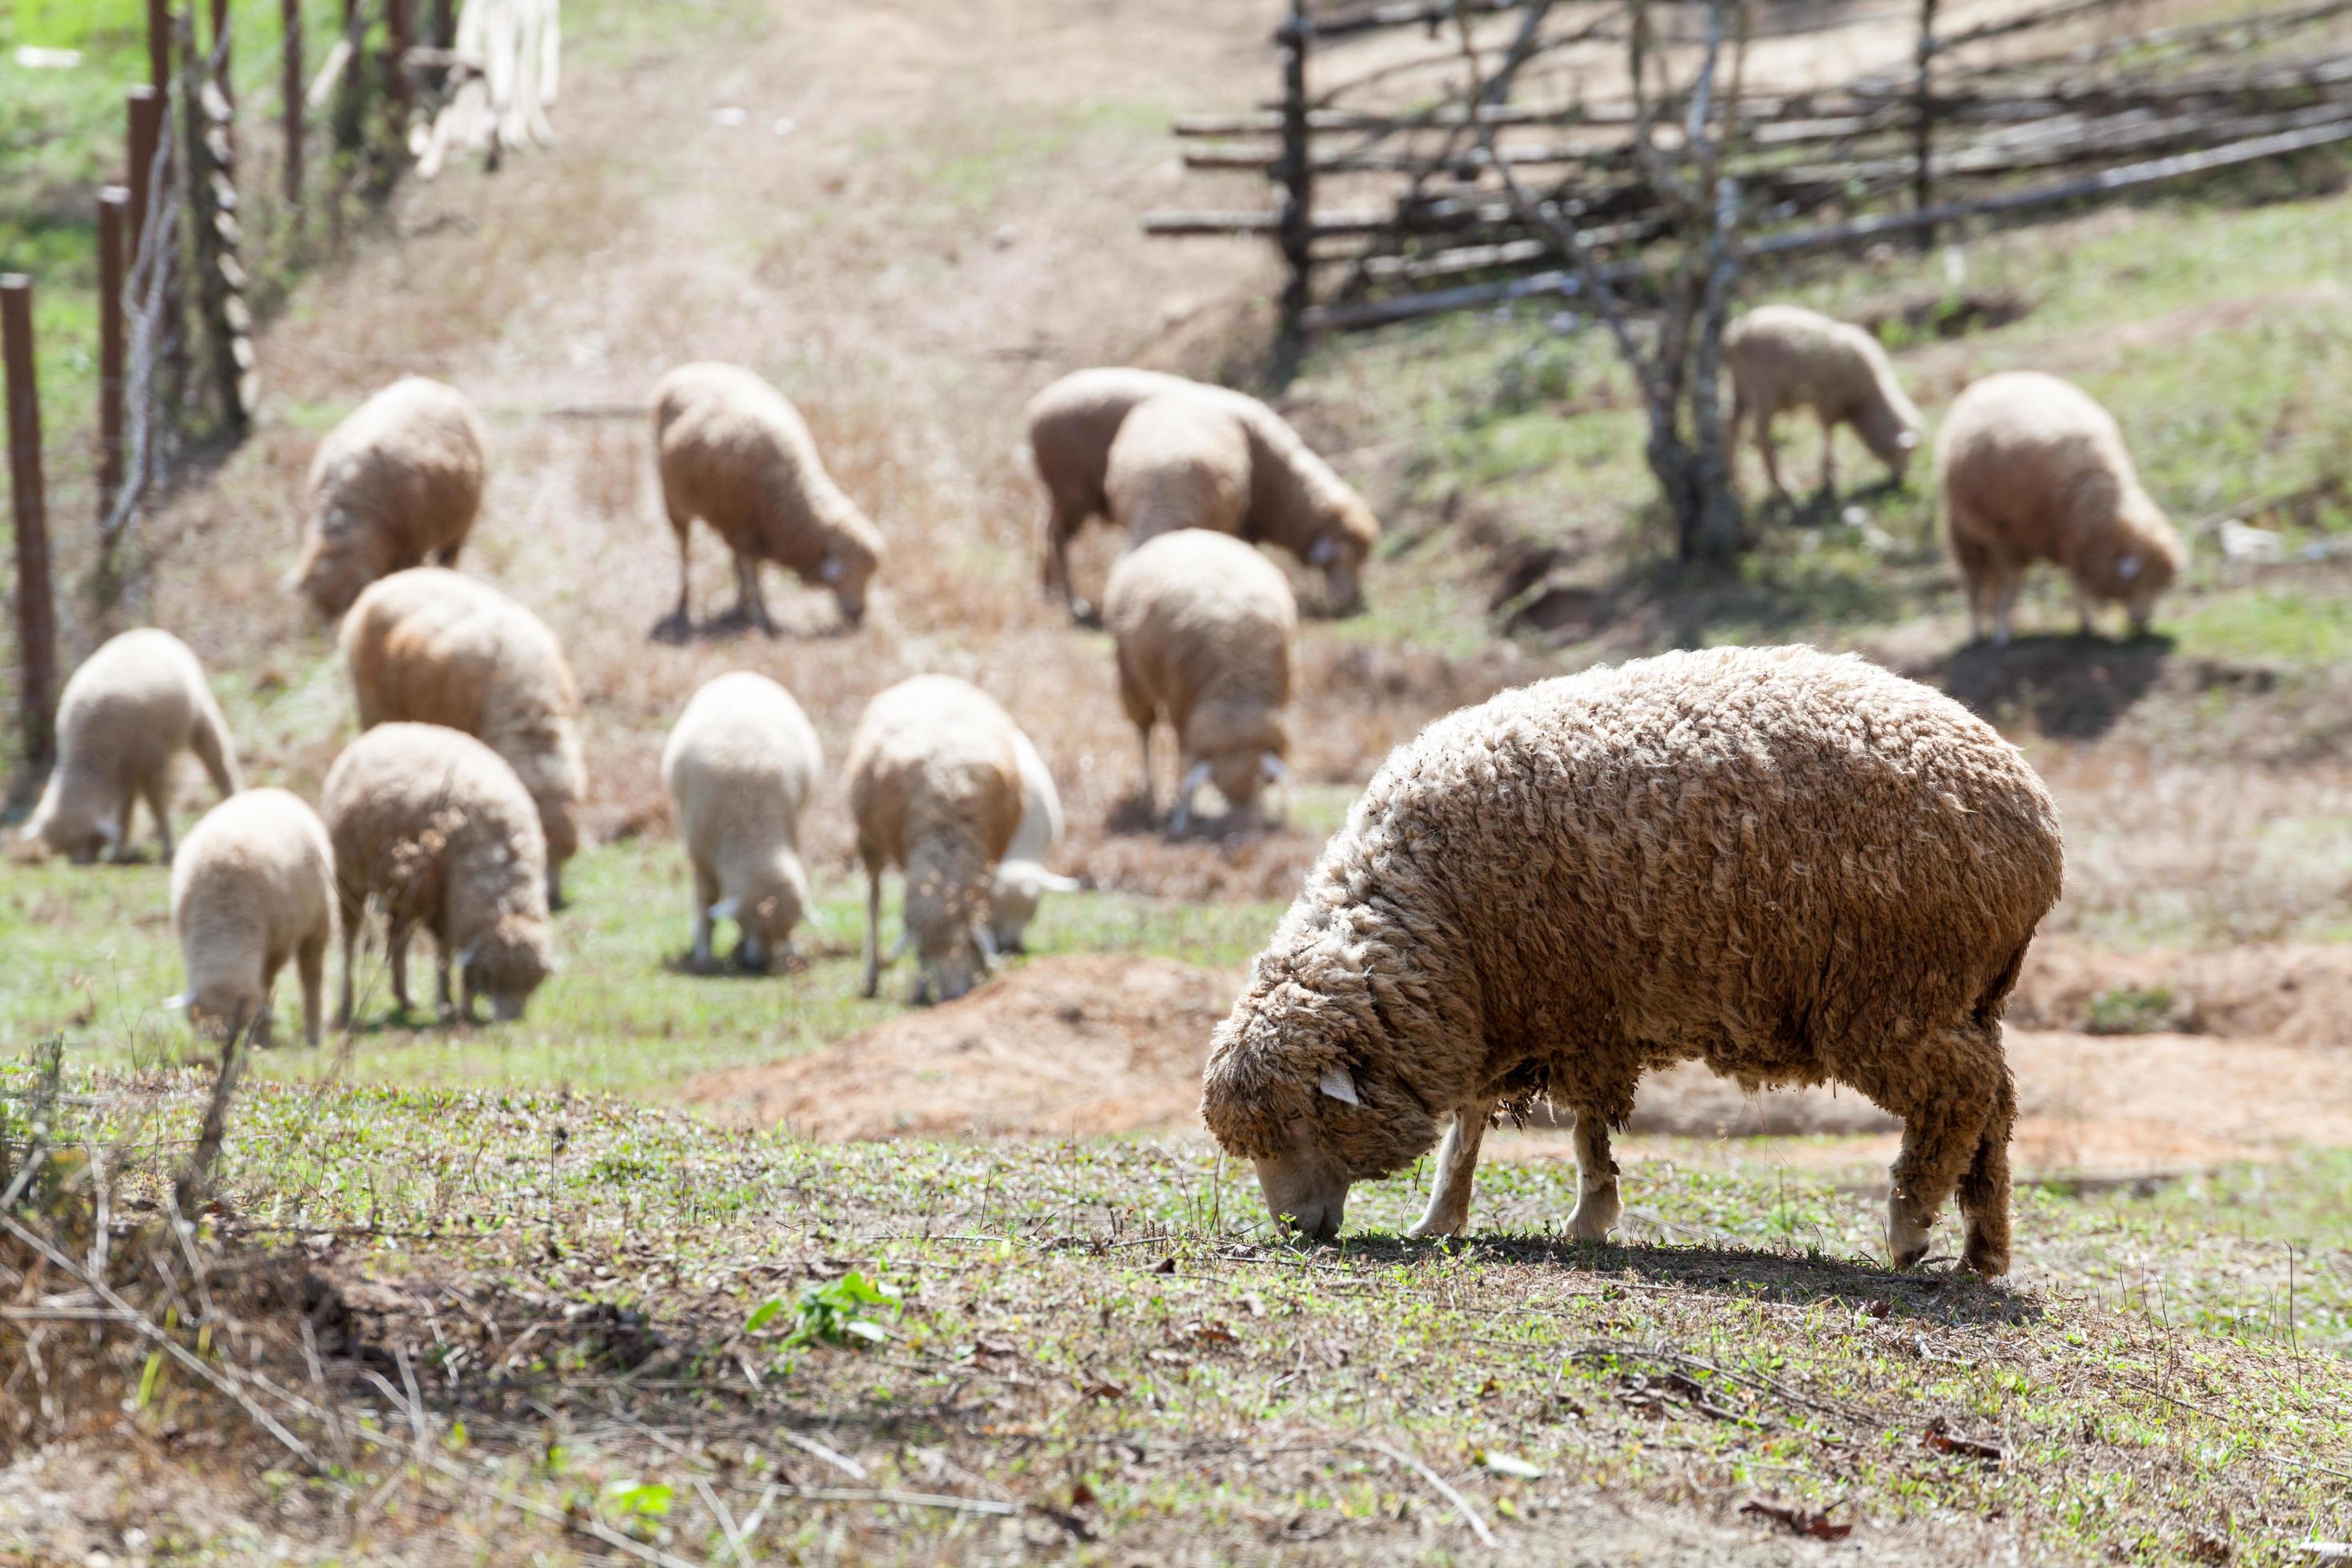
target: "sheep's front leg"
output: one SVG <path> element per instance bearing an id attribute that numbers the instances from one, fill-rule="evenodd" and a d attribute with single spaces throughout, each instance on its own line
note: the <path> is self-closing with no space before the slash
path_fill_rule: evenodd
<path id="1" fill-rule="evenodd" d="M 878 940 L 878 926 L 881 898 L 881 865 L 870 856 L 866 860 L 868 885 L 864 941 L 864 973 L 861 995 L 870 1000 L 877 995 L 880 972 L 880 952 Z"/>
<path id="2" fill-rule="evenodd" d="M 297 951 L 296 963 L 302 996 L 305 1043 L 314 1050 L 320 1044 L 323 990 L 323 970 L 327 943 L 327 933 L 321 931 L 302 942 Z"/>
<path id="3" fill-rule="evenodd" d="M 1785 500 L 1791 499 L 1778 467 L 1773 412 L 1768 405 L 1759 405 L 1754 415 L 1755 437 L 1769 482 L 1775 492 Z"/>
<path id="4" fill-rule="evenodd" d="M 1568 1224 L 1572 1240 L 1596 1243 L 1604 1241 L 1622 1212 L 1618 1184 L 1619 1168 L 1612 1156 L 1609 1127 L 1605 1113 L 1598 1107 L 1575 1108 L 1573 1142 L 1579 1167 L 1580 1201 Z"/>
<path id="5" fill-rule="evenodd" d="M 1836 493 L 1836 483 L 1834 463 L 1834 440 L 1836 423 L 1825 413 L 1819 413 L 1822 438 L 1821 491 L 1824 496 L 1834 497 Z"/>
<path id="6" fill-rule="evenodd" d="M 695 902 L 692 945 L 689 957 L 689 966 L 698 971 L 707 971 L 713 966 L 714 920 L 710 910 L 719 901 L 719 890 L 717 879 L 698 862 L 694 868 Z"/>
<path id="7" fill-rule="evenodd" d="M 1483 1100 L 1455 1107 L 1453 1122 L 1441 1144 L 1431 1197 L 1422 1219 L 1406 1233 L 1416 1237 L 1459 1234 L 1466 1226 L 1475 1169 L 1484 1135 L 1497 1102 Z"/>
<path id="8" fill-rule="evenodd" d="M 413 1009 L 407 981 L 407 952 L 413 927 L 411 922 L 395 918 L 389 921 L 387 935 L 387 952 L 396 1010 L 404 1016 Z"/>

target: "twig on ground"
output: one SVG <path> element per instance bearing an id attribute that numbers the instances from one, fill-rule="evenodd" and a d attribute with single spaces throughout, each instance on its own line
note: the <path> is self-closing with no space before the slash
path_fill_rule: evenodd
<path id="1" fill-rule="evenodd" d="M 1484 1546 L 1496 1550 L 1500 1543 L 1467 1499 L 1423 1461 L 1407 1453 L 1373 1439 L 1361 1439 L 1360 1445 L 1416 1472 L 1423 1481 L 1452 1505 Z"/>

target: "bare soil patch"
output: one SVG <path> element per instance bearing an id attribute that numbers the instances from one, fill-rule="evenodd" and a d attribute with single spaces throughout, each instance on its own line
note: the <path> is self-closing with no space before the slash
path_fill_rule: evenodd
<path id="1" fill-rule="evenodd" d="M 2306 943 L 2258 944 L 2212 951 L 2153 950 L 2127 952 L 2105 951 L 2062 939 L 2036 942 L 2010 1009 L 2011 1022 L 2032 1028 L 2137 1033 L 2158 1029 L 2183 1034 L 2262 1039 L 2294 1046 L 2352 1050 L 2352 949 Z"/>
<path id="2" fill-rule="evenodd" d="M 784 1126 L 824 1141 L 915 1136 L 1053 1135 L 1196 1128 L 1200 1075 L 1210 1034 L 1229 1009 L 1242 980 L 1238 974 L 1150 957 L 1086 955 L 1034 961 L 953 1003 L 898 1018 L 794 1061 L 711 1074 L 688 1085 L 685 1098 L 730 1125 Z"/>

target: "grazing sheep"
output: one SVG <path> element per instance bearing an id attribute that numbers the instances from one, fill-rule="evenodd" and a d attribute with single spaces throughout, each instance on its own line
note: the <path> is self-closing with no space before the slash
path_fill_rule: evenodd
<path id="1" fill-rule="evenodd" d="M 224 799 L 241 788 L 234 742 L 198 659 L 178 638 L 160 629 L 143 628 L 121 634 L 100 647 L 69 678 L 61 695 L 57 721 L 58 760 L 23 833 L 23 838 L 86 865 L 103 854 L 119 862 L 130 858 L 131 814 L 143 798 L 154 820 L 164 860 L 174 855 L 170 809 L 172 765 L 183 750 L 194 751 Z"/>
<path id="2" fill-rule="evenodd" d="M 348 1028 L 353 1013 L 353 952 L 369 897 L 382 899 L 395 1002 L 403 1015 L 412 1008 L 406 975 L 406 944 L 420 923 L 433 936 L 437 952 L 437 1005 L 442 1017 L 474 1021 L 476 997 L 487 994 L 499 1020 L 519 1018 L 530 995 L 555 968 L 547 905 L 544 837 L 531 799 L 503 758 L 472 736 L 438 725 L 396 722 L 373 727 L 347 746 L 327 775 L 322 809 L 333 847 L 341 909 L 344 965 L 339 1019 Z M 461 972 L 461 1000 L 452 1005 L 452 963 Z"/>
<path id="3" fill-rule="evenodd" d="M 1117 562 L 1108 584 L 1106 621 L 1116 638 L 1121 700 L 1140 738 L 1143 799 L 1152 801 L 1151 734 L 1163 715 L 1177 735 L 1181 777 L 1169 832 L 1181 836 L 1189 826 L 1192 796 L 1202 783 L 1213 781 L 1234 811 L 1254 810 L 1263 784 L 1283 778 L 1289 738 L 1283 710 L 1291 695 L 1292 646 L 1298 623 L 1293 596 L 1284 574 L 1253 547 L 1221 534 L 1188 529 L 1150 539 Z"/>
<path id="4" fill-rule="evenodd" d="M 2027 564 L 2039 559 L 2053 562 L 2071 575 L 2084 634 L 2091 633 L 2095 603 L 2122 602 L 2135 634 L 2146 631 L 2156 598 L 2173 584 L 2184 562 L 2184 546 L 2171 524 L 2140 484 L 2116 423 L 2095 400 L 2066 382 L 2041 374 L 2018 372 L 1995 374 L 1971 384 L 1954 403 L 1939 432 L 1937 458 L 1947 529 L 1968 589 L 1972 635 L 1981 639 L 1989 620 L 1996 645 L 2009 641 L 2014 601 Z"/>
<path id="5" fill-rule="evenodd" d="M 727 619 L 773 633 L 759 580 L 759 563 L 768 560 L 834 592 L 847 625 L 858 626 L 884 549 L 880 532 L 827 474 L 805 424 L 789 401 L 755 374 L 734 365 L 704 363 L 674 368 L 656 384 L 652 405 L 665 509 L 678 542 L 682 575 L 678 606 L 667 626 L 681 636 L 690 628 L 688 563 L 691 522 L 698 517 L 710 525 L 735 556 L 740 591 L 737 608 Z"/>
<path id="6" fill-rule="evenodd" d="M 991 880 L 1023 816 L 1023 783 L 1016 740 L 1021 732 L 997 703 L 976 687 L 952 677 L 933 675 L 912 678 L 881 692 L 868 705 L 850 744 L 847 765 L 850 803 L 868 880 L 863 994 L 877 995 L 881 964 L 878 939 L 881 876 L 888 865 L 900 867 L 907 885 L 902 925 L 920 961 L 915 1002 L 952 1000 L 971 988 L 993 955 L 987 923 Z"/>
<path id="7" fill-rule="evenodd" d="M 451 386 L 411 375 L 381 391 L 331 431 L 316 454 L 308 477 L 310 517 L 303 556 L 288 584 L 306 595 L 323 616 L 340 616 L 372 581 L 429 560 L 453 565 L 478 515 L 486 479 L 488 441 L 480 420 L 468 399 Z"/>
<path id="8" fill-rule="evenodd" d="M 1225 1149 L 1255 1159 L 1268 1208 L 1317 1237 L 1337 1233 L 1349 1184 L 1406 1166 L 1438 1141 L 1438 1117 L 1452 1112 L 1431 1203 L 1414 1234 L 1451 1233 L 1465 1224 L 1479 1140 L 1492 1114 L 1544 1098 L 1573 1112 L 1581 1197 L 1569 1227 L 1578 1240 L 1602 1239 L 1621 1209 L 1608 1132 L 1625 1124 L 1644 1070 L 1694 1058 L 1748 1088 L 1832 1081 L 1855 1089 L 1906 1124 L 1889 1201 L 1889 1244 L 1897 1267 L 1919 1260 L 1937 1210 L 1957 1184 L 1969 1268 L 1997 1276 L 2009 1263 L 2007 1147 L 2016 1107 L 2000 1021 L 2035 927 L 2059 893 L 2063 854 L 2053 802 L 2015 748 L 1949 699 L 1861 660 L 1800 648 L 1727 648 L 1665 656 L 1520 688 L 1439 721 L 1390 757 L 1324 852 L 1212 1045 L 1202 1113 Z"/>
<path id="9" fill-rule="evenodd" d="M 1062 835 L 1064 824 L 1058 794 L 1049 769 L 1025 734 L 1015 731 L 1014 741 L 1024 798 L 1019 824 L 995 871 L 991 891 L 991 932 L 998 952 L 1025 952 L 1025 928 L 1036 912 L 1045 892 L 1075 892 L 1081 885 L 1074 879 L 1046 871 L 1042 861 Z"/>
<path id="10" fill-rule="evenodd" d="M 171 919 L 182 946 L 186 972 L 185 989 L 166 1005 L 187 1007 L 193 1023 L 224 1039 L 233 1039 L 251 1024 L 255 1041 L 267 1046 L 271 1037 L 271 996 L 278 975 L 289 960 L 296 964 L 303 998 L 304 1038 L 311 1047 L 320 1044 L 325 956 L 337 922 L 333 850 L 323 823 L 307 803 L 283 789 L 261 788 L 235 795 L 206 815 L 190 833 L 173 866 L 170 894 Z"/>
<path id="11" fill-rule="evenodd" d="M 662 757 L 661 774 L 695 878 L 695 912 L 691 962 L 702 968 L 712 964 L 713 924 L 721 919 L 736 921 L 740 938 L 733 961 L 742 968 L 766 973 L 810 907 L 809 880 L 797 849 L 800 817 L 822 767 L 821 743 L 802 708 L 781 685 L 757 673 L 736 671 L 714 679 L 697 690 L 671 733 Z"/>
<path id="12" fill-rule="evenodd" d="M 539 812 L 547 848 L 547 895 L 551 906 L 562 908 L 562 869 L 580 847 L 579 812 L 587 784 L 577 730 L 579 705 L 572 673 L 557 638 L 538 617 L 486 583 L 446 570 L 426 567 L 395 573 L 362 593 L 342 625 L 339 638 L 363 729 L 390 721 L 440 724 L 471 734 L 503 757 L 530 793 Z"/>
<path id="13" fill-rule="evenodd" d="M 1344 611 L 1360 605 L 1360 569 L 1379 538 L 1379 521 L 1359 496 L 1302 442 L 1287 422 L 1260 401 L 1238 393 L 1154 372 L 1099 367 L 1072 374 L 1044 389 L 1028 405 L 1027 416 L 1034 465 L 1049 499 L 1044 581 L 1078 619 L 1090 619 L 1093 610 L 1076 599 L 1067 576 L 1067 544 L 1091 516 L 1118 521 L 1108 486 L 1113 450 L 1132 411 L 1169 396 L 1223 407 L 1242 425 L 1249 444 L 1247 502 L 1236 531 L 1245 540 L 1275 543 L 1324 574 L 1333 609 Z M 1154 418 L 1175 418 L 1167 409 L 1158 409 Z M 1230 483 L 1221 478 L 1213 488 L 1223 493 Z"/>
<path id="14" fill-rule="evenodd" d="M 1736 443 L 1743 422 L 1752 420 L 1754 437 L 1774 490 L 1788 496 L 1778 468 L 1773 426 L 1782 412 L 1810 408 L 1822 424 L 1822 490 L 1834 494 L 1833 433 L 1839 424 L 1848 425 L 1900 483 L 1925 427 L 1920 413 L 1898 384 L 1886 354 L 1873 333 L 1801 307 L 1769 304 L 1748 311 L 1726 329 L 1722 344 L 1723 360 L 1735 386 L 1730 436 Z"/>
<path id="15" fill-rule="evenodd" d="M 1107 457 L 1103 484 L 1110 518 L 1128 533 L 1129 546 L 1181 528 L 1199 528 L 1237 536 L 1244 532 L 1252 490 L 1251 445 L 1247 429 L 1229 402 L 1186 390 L 1162 394 L 1138 404 L 1122 423 Z"/>

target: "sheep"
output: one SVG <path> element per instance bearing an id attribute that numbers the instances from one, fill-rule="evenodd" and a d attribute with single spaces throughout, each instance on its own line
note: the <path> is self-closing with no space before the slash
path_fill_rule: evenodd
<path id="1" fill-rule="evenodd" d="M 1046 854 L 1061 837 L 1064 824 L 1059 796 L 1050 772 L 1028 737 L 1016 730 L 1013 737 L 1023 792 L 1020 821 L 993 877 L 990 896 L 991 934 L 998 952 L 1025 952 L 1025 931 L 1045 892 L 1074 892 L 1081 886 L 1076 879 L 1049 872 L 1042 864 Z"/>
<path id="2" fill-rule="evenodd" d="M 241 789 L 236 746 L 198 659 L 177 637 L 159 628 L 142 628 L 121 634 L 101 646 L 68 678 L 56 718 L 58 760 L 23 832 L 23 840 L 87 865 L 103 854 L 120 864 L 131 858 L 131 822 L 137 802 L 143 798 L 155 823 L 163 859 L 170 861 L 174 852 L 170 810 L 172 765 L 183 750 L 194 751 L 224 800 Z"/>
<path id="3" fill-rule="evenodd" d="M 1273 542 L 1324 574 L 1332 609 L 1344 613 L 1361 605 L 1360 568 L 1379 539 L 1379 522 L 1370 508 L 1269 406 L 1245 395 L 1155 372 L 1099 367 L 1066 375 L 1034 396 L 1026 411 L 1033 463 L 1049 500 L 1043 580 L 1076 618 L 1090 622 L 1095 611 L 1076 597 L 1068 577 L 1067 544 L 1091 516 L 1118 521 L 1107 487 L 1112 451 L 1131 412 L 1169 397 L 1222 408 L 1241 424 L 1249 444 L 1247 502 L 1235 532 L 1254 542 Z M 1168 408 L 1156 408 L 1155 418 L 1175 418 Z"/>
<path id="4" fill-rule="evenodd" d="M 781 685 L 757 673 L 736 671 L 712 679 L 697 691 L 672 731 L 662 756 L 661 774 L 693 872 L 695 906 L 691 963 L 705 970 L 712 964 L 713 925 L 731 919 L 740 932 L 734 963 L 753 972 L 767 972 L 810 907 L 810 882 L 798 851 L 799 819 L 823 765 L 820 742 L 802 708 Z"/>
<path id="5" fill-rule="evenodd" d="M 2179 535 L 2142 486 L 2116 421 L 2094 399 L 2066 382 L 2037 373 L 2011 372 L 1972 383 L 1954 403 L 1938 434 L 1937 464 L 1948 537 L 1967 584 L 1972 637 L 1982 639 L 1989 620 L 1996 646 L 2009 641 L 2014 601 L 2027 563 L 2047 559 L 2073 579 L 2082 632 L 2091 635 L 2095 603 L 2121 601 L 2135 636 L 2146 632 L 2156 598 L 2174 583 L 2186 559 Z"/>
<path id="6" fill-rule="evenodd" d="M 992 957 L 987 903 L 994 868 L 1003 860 L 1023 816 L 1023 784 L 1016 738 L 1020 732 L 995 700 L 964 680 L 928 674 L 905 680 L 876 696 L 865 710 L 848 750 L 849 798 L 867 879 L 863 995 L 878 993 L 880 880 L 887 866 L 900 867 L 905 879 L 904 941 L 917 949 L 920 967 L 913 996 L 918 1004 L 960 997 L 983 974 Z"/>
<path id="7" fill-rule="evenodd" d="M 1349 1184 L 1402 1168 L 1437 1142 L 1438 1116 L 1453 1114 L 1420 1236 L 1455 1232 L 1465 1225 L 1479 1141 L 1491 1115 L 1546 1098 L 1573 1113 L 1580 1198 L 1569 1225 L 1577 1240 L 1602 1240 L 1621 1211 L 1608 1132 L 1625 1124 L 1644 1070 L 1694 1058 L 1746 1087 L 1834 1081 L 1854 1089 L 1906 1123 L 1888 1205 L 1889 1247 L 1897 1268 L 1924 1257 L 1934 1216 L 1957 1184 L 1970 1269 L 1998 1276 L 2010 1261 L 2007 1146 L 2017 1107 L 2000 1020 L 2036 926 L 2060 892 L 2063 847 L 2053 799 L 2016 748 L 1951 700 L 1853 657 L 1784 647 L 1676 653 L 1525 686 L 1440 720 L 1389 758 L 1320 858 L 1212 1043 L 1201 1110 L 1225 1149 L 1255 1159 L 1268 1209 L 1318 1238 L 1337 1233 Z"/>
<path id="8" fill-rule="evenodd" d="M 278 974 L 291 959 L 302 990 L 305 1041 L 314 1048 L 320 1044 L 325 956 L 337 922 L 333 847 L 319 815 L 302 799 L 280 788 L 260 788 L 235 795 L 204 816 L 186 838 L 172 871 L 169 906 L 187 971 L 184 989 L 165 1005 L 186 1008 L 194 1025 L 232 1042 L 250 1025 L 255 1042 L 267 1046 L 271 1037 L 271 996 Z"/>
<path id="9" fill-rule="evenodd" d="M 476 998 L 487 994 L 498 1020 L 519 1019 L 530 994 L 555 968 L 546 895 L 545 843 L 533 802 L 507 763 L 476 738 L 439 725 L 392 721 L 370 729 L 347 746 L 328 773 L 322 811 L 333 847 L 342 933 L 343 970 L 339 1020 L 348 1029 L 353 1016 L 353 950 L 371 896 L 382 899 L 395 1002 L 403 1016 L 412 1009 L 406 977 L 406 944 L 420 923 L 432 934 L 437 952 L 437 1006 L 443 1018 L 476 1021 Z M 452 963 L 462 976 L 461 1001 L 451 1002 Z"/>
<path id="10" fill-rule="evenodd" d="M 1252 487 L 1251 443 L 1244 424 L 1227 403 L 1186 390 L 1150 397 L 1136 405 L 1122 423 L 1106 458 L 1103 486 L 1110 518 L 1127 533 L 1130 546 L 1163 533 L 1190 526 L 1237 536 L 1244 531 Z"/>
<path id="11" fill-rule="evenodd" d="M 1872 333 L 1801 307 L 1769 304 L 1748 311 L 1732 323 L 1723 335 L 1722 354 L 1735 388 L 1729 436 L 1736 444 L 1743 423 L 1752 421 L 1754 438 L 1773 489 L 1785 498 L 1790 495 L 1779 471 L 1773 426 L 1782 412 L 1810 407 L 1822 426 L 1822 490 L 1835 493 L 1833 436 L 1836 426 L 1848 425 L 1890 471 L 1892 482 L 1900 485 L 1925 426 L 1919 411 L 1901 389 L 1885 351 Z"/>
<path id="12" fill-rule="evenodd" d="M 486 479 L 488 440 L 480 418 L 464 395 L 442 383 L 408 375 L 375 395 L 331 431 L 315 456 L 308 479 L 310 517 L 302 558 L 289 580 L 327 618 L 341 615 L 368 584 L 394 572 L 430 561 L 453 566 L 478 516 Z"/>
<path id="13" fill-rule="evenodd" d="M 802 416 L 780 393 L 748 369 L 706 362 L 675 368 L 663 376 L 653 394 L 653 418 L 665 509 L 678 544 L 681 581 L 678 606 L 663 629 L 681 637 L 690 630 L 690 524 L 698 517 L 708 523 L 734 554 L 739 585 L 738 605 L 723 624 L 752 624 L 773 635 L 759 579 L 759 563 L 768 560 L 834 592 L 846 625 L 859 626 L 884 550 L 881 533 L 829 477 Z"/>
<path id="14" fill-rule="evenodd" d="M 345 617 L 339 638 L 362 729 L 388 721 L 436 722 L 471 734 L 502 756 L 529 792 L 538 811 L 546 844 L 548 902 L 561 909 L 562 868 L 582 845 L 578 816 L 587 784 L 578 730 L 579 703 L 572 673 L 557 638 L 536 616 L 487 584 L 446 569 L 423 566 L 394 574 L 368 587 Z"/>
<path id="15" fill-rule="evenodd" d="M 1189 827 L 1193 794 L 1211 780 L 1236 812 L 1255 810 L 1262 784 L 1285 777 L 1289 737 L 1283 710 L 1289 700 L 1297 609 L 1284 574 L 1252 546 L 1218 533 L 1188 528 L 1147 541 L 1115 563 L 1106 595 L 1107 622 L 1116 639 L 1120 700 L 1139 734 L 1142 798 L 1153 801 L 1151 739 L 1154 725 L 1163 715 L 1177 734 L 1181 777 L 1168 831 L 1179 837 Z"/>

